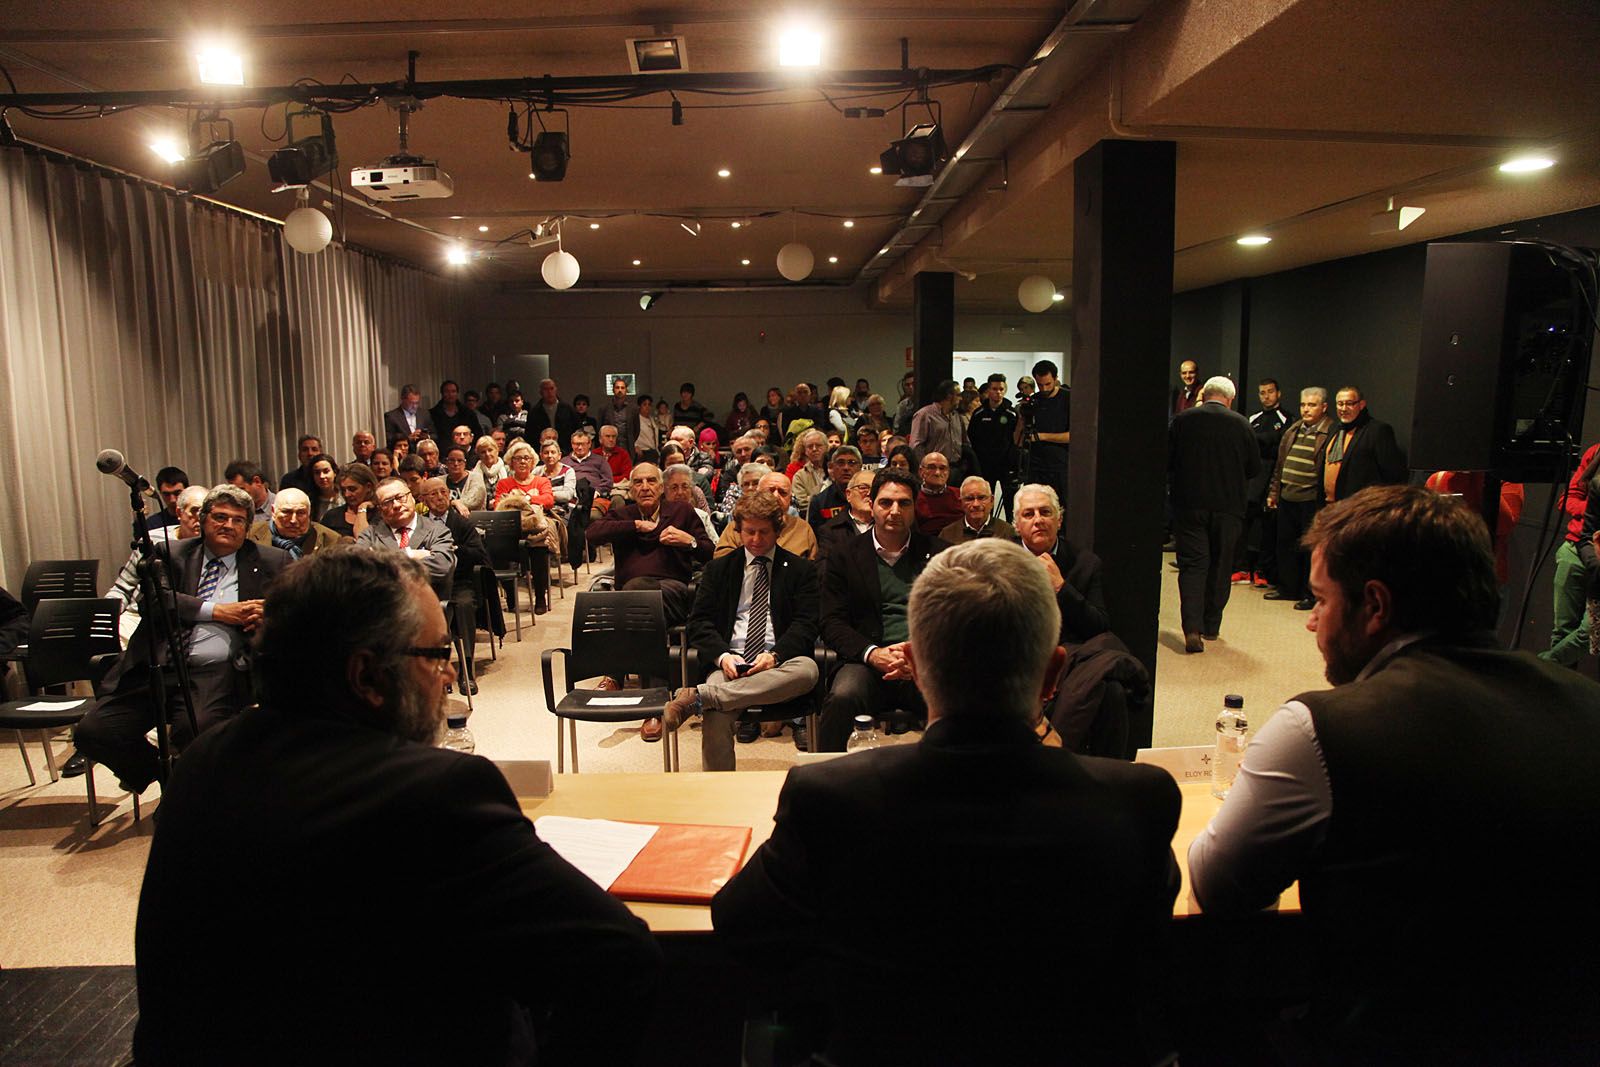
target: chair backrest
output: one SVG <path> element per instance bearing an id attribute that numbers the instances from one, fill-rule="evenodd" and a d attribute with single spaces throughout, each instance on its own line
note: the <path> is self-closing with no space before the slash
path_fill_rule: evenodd
<path id="1" fill-rule="evenodd" d="M 495 567 L 504 567 L 514 565 L 518 557 L 519 547 L 524 536 L 521 531 L 521 512 L 514 510 L 498 511 L 472 511 L 468 518 L 481 532 L 487 554 Z"/>
<path id="2" fill-rule="evenodd" d="M 114 598 L 55 598 L 41 601 L 33 613 L 30 626 L 28 654 L 23 663 L 30 688 L 36 692 L 44 687 L 83 680 L 93 680 L 95 673 L 90 661 L 93 656 L 120 651 L 118 624 L 121 601 Z"/>
<path id="3" fill-rule="evenodd" d="M 99 559 L 83 560 L 42 560 L 31 563 L 26 571 L 20 600 L 31 613 L 41 600 L 67 598 L 95 598 L 98 594 L 97 583 Z"/>
<path id="4" fill-rule="evenodd" d="M 677 676 L 670 653 L 661 591 L 657 590 L 586 592 L 576 594 L 572 629 L 570 678 L 577 679 L 606 675 L 616 677 L 629 673 L 665 681 Z"/>

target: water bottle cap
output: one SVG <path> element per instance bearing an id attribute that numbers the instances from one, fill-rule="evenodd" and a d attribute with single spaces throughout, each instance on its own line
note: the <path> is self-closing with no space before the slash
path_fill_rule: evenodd
<path id="1" fill-rule="evenodd" d="M 447 725 L 449 729 L 465 729 L 468 720 L 466 715 L 451 715 L 447 717 Z"/>
<path id="2" fill-rule="evenodd" d="M 1241 708 L 1245 705 L 1242 695 L 1233 694 L 1225 695 L 1224 702 L 1224 706 L 1228 708 Z"/>
<path id="3" fill-rule="evenodd" d="M 870 715 L 862 714 L 854 717 L 854 725 L 856 730 L 870 730 L 874 728 L 874 721 Z"/>

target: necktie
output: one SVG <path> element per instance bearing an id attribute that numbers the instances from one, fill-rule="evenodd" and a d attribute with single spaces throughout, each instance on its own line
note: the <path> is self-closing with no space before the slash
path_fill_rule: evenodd
<path id="1" fill-rule="evenodd" d="M 406 550 L 409 546 L 410 526 L 399 529 L 397 536 L 400 550 Z"/>
<path id="2" fill-rule="evenodd" d="M 197 598 L 201 601 L 209 600 L 215 592 L 219 584 L 224 567 L 220 560 L 212 558 L 206 562 L 197 592 Z"/>
<path id="3" fill-rule="evenodd" d="M 746 636 L 743 658 L 747 661 L 752 661 L 766 650 L 765 643 L 769 610 L 770 588 L 766 557 L 760 556 L 751 560 L 749 566 L 755 569 L 755 573 L 748 616 Z"/>

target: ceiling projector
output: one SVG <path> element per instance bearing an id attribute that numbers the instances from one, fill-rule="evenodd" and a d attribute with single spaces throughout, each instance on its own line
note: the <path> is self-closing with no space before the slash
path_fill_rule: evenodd
<path id="1" fill-rule="evenodd" d="M 445 198 L 453 195 L 453 180 L 434 162 L 417 159 L 398 160 L 390 159 L 373 166 L 354 168 L 351 173 L 351 186 L 372 200 L 393 202 L 426 199 Z"/>

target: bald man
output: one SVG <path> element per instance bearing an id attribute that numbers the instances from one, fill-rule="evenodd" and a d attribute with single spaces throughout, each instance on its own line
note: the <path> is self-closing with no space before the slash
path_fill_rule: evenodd
<path id="1" fill-rule="evenodd" d="M 311 520 L 311 504 L 308 495 L 298 488 L 282 488 L 274 495 L 270 519 L 254 523 L 248 534 L 250 540 L 262 545 L 272 545 L 285 551 L 295 560 L 338 543 L 341 537 L 337 532 Z"/>
<path id="2" fill-rule="evenodd" d="M 745 494 L 759 490 L 773 493 L 785 506 L 784 524 L 776 543 L 786 551 L 809 560 L 817 560 L 820 551 L 818 537 L 808 522 L 793 512 L 791 480 L 784 473 L 771 471 L 765 464 L 750 463 L 741 468 L 741 489 Z M 721 557 L 743 546 L 737 532 L 730 523 L 719 540 L 713 555 Z M 759 468 L 760 474 L 745 487 L 745 472 L 756 473 L 752 468 Z"/>

